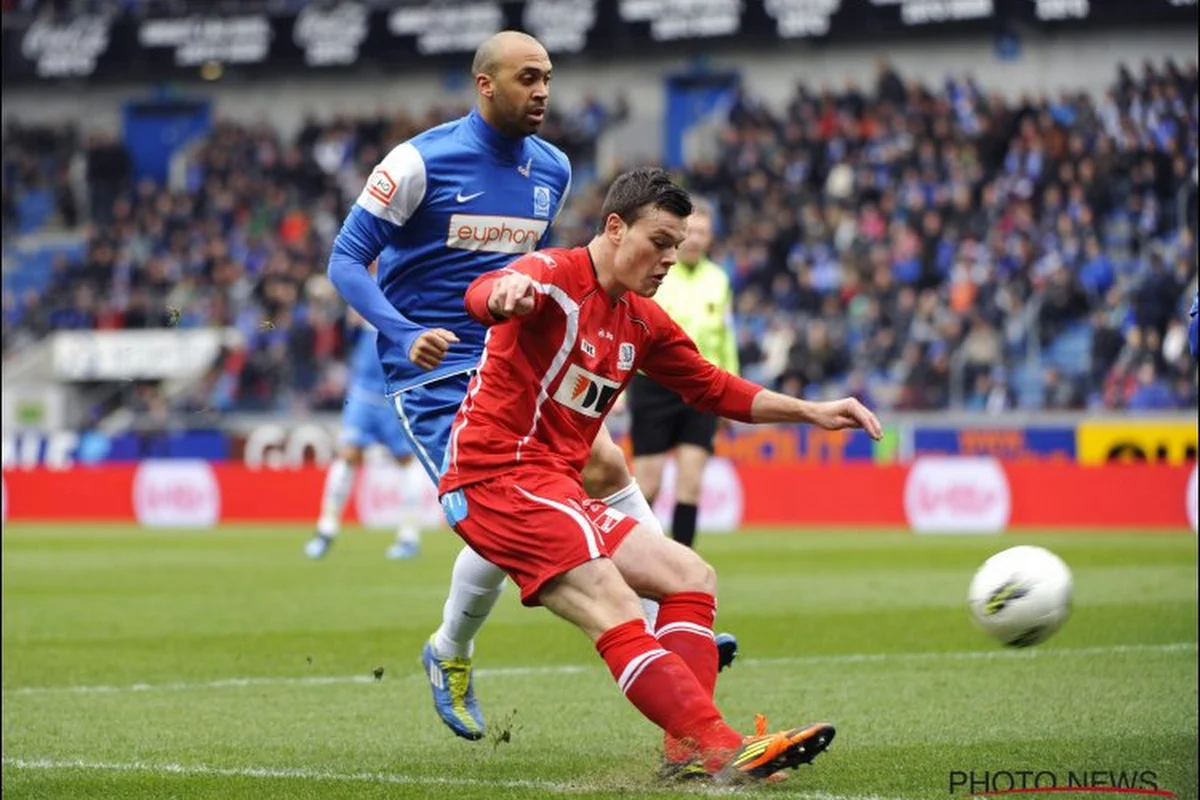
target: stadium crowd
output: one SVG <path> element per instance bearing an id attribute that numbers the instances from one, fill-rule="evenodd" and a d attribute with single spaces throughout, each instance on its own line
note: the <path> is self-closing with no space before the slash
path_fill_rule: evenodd
<path id="1" fill-rule="evenodd" d="M 713 158 L 693 163 L 684 177 L 691 189 L 716 203 L 720 233 L 712 255 L 733 277 L 742 367 L 749 377 L 789 393 L 817 398 L 849 391 L 878 409 L 924 410 L 959 405 L 998 412 L 1011 407 L 1160 409 L 1196 405 L 1196 367 L 1187 350 L 1184 316 L 1196 284 L 1197 65 L 1145 64 L 1135 72 L 1121 67 L 1107 95 L 1004 98 L 954 78 L 938 88 L 907 81 L 883 63 L 875 87 L 814 90 L 801 84 L 786 108 L 772 109 L 747 92 L 731 101 Z M 466 109 L 450 107 L 308 122 L 291 142 L 269 127 L 221 122 L 189 159 L 184 185 L 173 190 L 134 178 L 129 155 L 113 137 L 8 126 L 3 147 L 3 220 L 6 242 L 18 227 L 21 196 L 49 188 L 57 224 L 87 226 L 85 256 L 57 260 L 46 292 L 4 293 L 3 331 L 5 356 L 21 343 L 55 330 L 227 325 L 241 329 L 247 347 L 228 352 L 196 392 L 171 401 L 184 408 L 278 410 L 338 408 L 345 386 L 342 305 L 323 273 L 329 246 L 366 175 L 392 144 Z M 586 172 L 599 136 L 627 111 L 589 99 L 583 106 L 554 112 L 543 130 Z M 585 242 L 597 221 L 604 184 L 580 181 L 555 230 L 560 244 Z M 71 163 L 85 165 L 86 198 L 72 191 Z"/>

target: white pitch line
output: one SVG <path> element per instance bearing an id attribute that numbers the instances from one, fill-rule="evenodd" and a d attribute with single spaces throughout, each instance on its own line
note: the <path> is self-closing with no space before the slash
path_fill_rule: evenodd
<path id="1" fill-rule="evenodd" d="M 610 789 L 613 794 L 626 794 L 632 791 L 642 794 L 670 794 L 723 795 L 733 793 L 736 789 L 696 786 L 691 787 L 669 786 L 603 786 L 583 781 L 563 782 L 522 779 L 487 779 L 463 777 L 410 775 L 398 773 L 363 772 L 341 773 L 314 769 L 259 767 L 220 767 L 202 764 L 188 765 L 173 763 L 131 762 L 106 762 L 81 760 L 29 759 L 4 757 L 2 765 L 18 770 L 65 771 L 90 771 L 151 774 L 190 777 L 219 777 L 366 783 L 399 785 L 529 789 L 551 794 L 600 793 Z M 907 800 L 903 798 L 870 795 L 850 795 L 806 791 L 788 792 L 771 791 L 771 797 L 790 797 L 799 800 Z"/>
<path id="2" fill-rule="evenodd" d="M 1016 661 L 1049 658 L 1081 658 L 1127 654 L 1188 653 L 1197 651 L 1197 642 L 1179 642 L 1166 644 L 1122 645 L 1076 648 L 1007 650 L 998 648 L 987 650 L 901 653 L 839 654 L 791 657 L 737 659 L 737 666 L 753 668 L 785 665 L 789 666 L 911 662 L 916 661 Z M 140 683 L 121 685 L 31 686 L 4 688 L 3 695 L 133 693 L 161 691 L 165 692 L 269 686 L 310 686 L 376 683 L 372 676 L 242 677 L 193 682 Z M 479 668 L 473 672 L 480 678 L 576 674 L 603 671 L 599 665 L 558 665 Z M 399 680 L 424 678 L 423 672 L 415 671 L 401 674 Z"/>

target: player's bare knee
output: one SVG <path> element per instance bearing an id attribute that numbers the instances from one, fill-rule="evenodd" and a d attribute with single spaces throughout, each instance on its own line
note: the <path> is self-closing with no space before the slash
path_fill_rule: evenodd
<path id="1" fill-rule="evenodd" d="M 675 561 L 674 591 L 687 592 L 701 592 L 715 595 L 717 586 L 717 576 L 714 568 L 693 550 L 679 546 L 682 551 L 679 558 Z"/>
<path id="2" fill-rule="evenodd" d="M 350 465 L 354 467 L 359 467 L 363 464 L 364 453 L 362 448 L 354 447 L 345 447 L 340 451 L 339 456 Z"/>

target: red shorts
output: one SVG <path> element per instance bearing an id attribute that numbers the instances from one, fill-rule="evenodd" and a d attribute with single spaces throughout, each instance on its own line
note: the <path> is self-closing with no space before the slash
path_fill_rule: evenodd
<path id="1" fill-rule="evenodd" d="M 442 506 L 456 532 L 481 556 L 506 572 L 520 588 L 522 603 L 528 606 L 540 605 L 538 595 L 547 581 L 593 559 L 610 556 L 638 522 L 598 500 L 590 499 L 577 479 L 558 473 L 518 468 L 502 476 L 466 486 L 443 495 Z"/>

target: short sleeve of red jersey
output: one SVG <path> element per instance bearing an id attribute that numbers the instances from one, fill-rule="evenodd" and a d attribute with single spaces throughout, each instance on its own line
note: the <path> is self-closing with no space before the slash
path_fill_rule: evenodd
<path id="1" fill-rule="evenodd" d="M 529 316 L 536 316 L 544 304 L 546 295 L 545 286 L 554 284 L 557 264 L 554 256 L 546 252 L 538 251 L 521 257 L 500 270 L 485 273 L 471 283 L 465 295 L 464 300 L 468 314 L 481 323 L 490 326 L 505 320 L 494 318 L 488 308 L 488 303 L 494 283 L 507 273 L 516 272 L 528 275 L 540 289 L 534 292 L 535 307 Z"/>
<path id="2" fill-rule="evenodd" d="M 700 410 L 738 421 L 750 422 L 752 400 L 762 387 L 719 368 L 702 357 L 694 342 L 672 318 L 654 302 L 639 304 L 639 309 L 650 321 L 652 342 L 639 366 L 649 377 L 679 394 L 688 404 Z"/>

